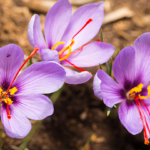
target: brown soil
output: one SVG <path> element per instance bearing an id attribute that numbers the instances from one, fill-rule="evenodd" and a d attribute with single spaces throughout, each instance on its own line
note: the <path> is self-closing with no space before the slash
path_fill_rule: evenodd
<path id="1" fill-rule="evenodd" d="M 100 100 L 94 96 L 92 88 L 92 79 L 90 81 L 81 85 L 70 85 L 66 84 L 60 96 L 55 104 L 55 110 L 54 114 L 50 117 L 46 118 L 29 143 L 25 149 L 26 150 L 79 150 L 83 147 L 90 135 L 94 133 L 95 136 L 86 150 L 150 150 L 150 146 L 144 145 L 143 138 L 143 133 L 134 136 L 129 133 L 121 124 L 118 118 L 117 109 L 114 107 L 109 117 L 106 116 L 106 111 L 107 109 L 101 100 Z M 125 44 L 132 45 L 135 39 L 143 33 L 150 32 L 150 0 L 107 0 L 108 5 L 106 9 L 106 14 L 110 12 L 125 6 L 132 10 L 134 12 L 134 16 L 130 18 L 123 18 L 114 22 L 109 23 L 102 26 L 103 31 L 104 41 L 110 43 L 115 46 L 116 51 L 123 48 Z M 0 0 L 0 47 L 12 43 L 19 45 L 27 56 L 32 50 L 27 38 L 27 27 L 30 19 L 33 13 L 38 13 L 40 15 L 42 22 L 42 28 L 44 21 L 45 17 L 44 13 L 33 12 L 27 8 L 21 0 Z M 2 150 L 17 150 L 23 140 L 13 139 L 7 136 L 4 131 L 3 136 L 3 141 Z M 94 75 L 98 69 L 98 67 L 88 68 Z M 41 59 L 38 55 L 34 56 L 38 59 Z"/>

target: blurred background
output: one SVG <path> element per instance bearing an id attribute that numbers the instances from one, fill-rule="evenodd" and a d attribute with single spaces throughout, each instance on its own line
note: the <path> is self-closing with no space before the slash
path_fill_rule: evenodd
<path id="1" fill-rule="evenodd" d="M 150 150 L 150 146 L 144 145 L 143 132 L 135 136 L 131 135 L 120 123 L 117 112 L 117 108 L 113 108 L 109 116 L 107 118 L 107 109 L 101 100 L 95 97 L 93 93 L 92 86 L 93 78 L 90 81 L 81 85 L 70 85 L 66 84 L 62 92 L 54 106 L 55 110 L 54 114 L 50 117 L 46 118 L 26 147 L 25 150 L 81 150 L 89 137 L 93 134 L 91 141 L 86 150 Z M 105 4 L 105 15 L 102 27 L 103 31 L 104 42 L 111 43 L 115 48 L 115 52 L 113 59 L 115 58 L 115 54 L 125 46 L 130 45 L 132 46 L 135 39 L 143 33 L 150 32 L 150 0 L 104 0 Z M 35 13 L 39 14 L 41 21 L 41 27 L 44 32 L 44 24 L 45 16 L 51 6 L 55 4 L 56 0 L 0 0 L 0 47 L 12 43 L 19 45 L 27 56 L 33 50 L 28 41 L 27 36 L 27 29 L 31 16 Z M 3 132 L 2 137 L 3 138 L 2 145 L 2 150 L 17 150 L 23 140 L 13 139 L 7 136 L 5 132 Z M 82 5 L 93 2 L 99 2 L 99 0 L 69 0 L 73 7 L 73 12 Z M 97 67 L 88 68 L 94 75 L 99 68 L 98 65 Z M 38 61 L 40 61 L 40 57 L 37 53 L 34 57 Z M 99 34 L 95 37 L 96 41 L 100 36 Z M 33 125 L 36 121 L 31 121 Z M 4 128 L 0 125 L 0 130 Z M 106 68 L 102 66 L 104 70 Z"/>

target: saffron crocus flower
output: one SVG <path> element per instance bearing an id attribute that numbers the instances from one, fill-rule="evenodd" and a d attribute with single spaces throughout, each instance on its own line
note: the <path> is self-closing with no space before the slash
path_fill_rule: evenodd
<path id="1" fill-rule="evenodd" d="M 45 23 L 45 40 L 40 27 L 40 18 L 36 13 L 31 19 L 28 29 L 28 38 L 30 43 L 33 47 L 37 46 L 40 50 L 39 52 L 43 61 L 54 61 L 58 62 L 62 65 L 68 66 L 72 66 L 82 72 L 79 73 L 68 68 L 64 66 L 66 73 L 66 83 L 73 84 L 79 84 L 87 81 L 93 76 L 89 72 L 79 67 L 90 67 L 98 65 L 99 63 L 103 63 L 107 61 L 112 55 L 114 51 L 114 47 L 112 45 L 100 42 L 99 40 L 85 44 L 88 42 L 98 33 L 102 24 L 103 19 L 104 15 L 104 4 L 103 2 L 87 4 L 83 6 L 76 10 L 76 11 L 73 15 L 71 14 L 72 10 L 71 5 L 67 0 L 59 0 L 48 12 L 46 16 Z"/>
<path id="2" fill-rule="evenodd" d="M 65 71 L 60 65 L 55 62 L 41 62 L 31 65 L 20 74 L 18 76 L 20 69 L 21 65 L 24 59 L 24 55 L 22 50 L 17 45 L 11 44 L 0 48 L 0 92 L 1 98 L 0 96 L 1 108 L 1 119 L 4 126 L 6 132 L 10 137 L 15 138 L 22 138 L 26 136 L 29 132 L 31 128 L 31 122 L 27 119 L 41 120 L 48 116 L 52 114 L 54 110 L 53 105 L 49 98 L 41 94 L 51 93 L 57 91 L 63 84 L 65 80 Z M 16 79 L 16 75 L 18 75 L 17 78 Z"/>
<path id="3" fill-rule="evenodd" d="M 145 144 L 149 144 L 150 132 L 150 82 L 149 84 L 150 78 L 150 33 L 145 33 L 135 40 L 133 47 L 129 46 L 125 47 L 119 54 L 116 58 L 114 62 L 113 69 L 114 76 L 116 80 L 116 82 L 102 70 L 98 70 L 98 71 L 94 79 L 94 92 L 97 97 L 102 98 L 105 104 L 109 107 L 113 107 L 116 103 L 121 103 L 119 107 L 119 118 L 121 122 L 130 133 L 134 135 L 140 133 L 144 128 L 144 138 Z"/>

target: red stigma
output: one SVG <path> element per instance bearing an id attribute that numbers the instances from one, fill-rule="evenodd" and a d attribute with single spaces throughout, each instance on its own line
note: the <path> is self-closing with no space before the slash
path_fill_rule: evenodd
<path id="1" fill-rule="evenodd" d="M 7 118 L 10 119 L 11 119 L 10 111 L 9 110 L 9 101 L 7 101 Z M 6 96 L 6 100 L 8 98 L 7 94 L 5 94 Z"/>
<path id="2" fill-rule="evenodd" d="M 80 30 L 71 38 L 74 39 L 76 35 L 77 36 L 88 24 L 92 21 L 94 20 L 90 18 Z"/>
<path id="3" fill-rule="evenodd" d="M 87 43 L 81 46 L 81 48 L 80 48 L 75 51 L 71 52 L 71 54 L 77 53 L 78 52 L 84 48 L 84 46 L 89 45 L 87 44 L 92 43 L 90 42 L 88 43 Z M 97 39 L 99 40 L 95 40 L 101 42 L 101 39 Z"/>
<path id="4" fill-rule="evenodd" d="M 71 52 L 71 54 L 76 53 L 81 50 L 82 50 L 84 46 L 88 45 L 89 43 L 82 45 L 81 48 L 75 51 Z"/>
<path id="5" fill-rule="evenodd" d="M 92 21 L 94 20 L 90 18 L 80 30 L 71 38 L 74 39 L 86 26 Z M 61 54 L 61 55 L 66 51 L 68 47 L 65 49 L 64 50 Z M 73 42 L 71 42 L 70 46 L 74 45 L 73 44 Z"/>
<path id="6" fill-rule="evenodd" d="M 90 18 L 84 25 L 72 38 L 73 40 L 87 25 L 92 21 L 94 20 Z M 77 69 L 82 72 L 85 71 L 87 71 L 83 69 L 78 67 L 69 61 L 65 59 L 64 60 L 66 61 L 70 64 Z M 89 43 L 85 44 L 82 46 L 81 47 L 81 48 L 73 52 L 71 52 L 71 54 L 75 53 L 83 49 L 84 46 L 88 44 Z M 67 55 L 62 55 L 66 50 L 68 48 L 64 49 L 64 50 L 61 54 L 60 56 L 59 54 L 59 58 L 64 57 L 62 56 L 66 56 Z M 71 42 L 70 46 L 74 45 L 73 44 L 73 42 Z"/>
<path id="7" fill-rule="evenodd" d="M 66 61 L 74 67 L 82 72 L 85 71 L 87 71 L 83 69 L 76 66 L 72 63 L 69 61 L 65 59 L 65 61 Z"/>
<path id="8" fill-rule="evenodd" d="M 135 101 L 138 108 L 141 119 L 141 120 L 143 123 L 144 137 L 144 143 L 148 145 L 149 143 L 148 136 L 146 128 L 146 126 L 150 135 L 150 128 L 149 128 L 147 120 L 141 105 L 140 102 L 141 102 L 148 112 L 150 116 L 150 112 L 147 107 L 144 103 L 138 96 L 134 95 L 134 97 L 133 97 Z"/>
<path id="9" fill-rule="evenodd" d="M 82 47 L 76 50 L 76 51 L 71 52 L 71 54 L 73 54 L 78 52 L 84 48 L 84 46 L 88 45 L 89 43 L 87 43 L 81 46 Z M 101 42 L 101 39 L 95 40 Z M 90 42 L 91 43 L 91 42 Z"/>
<path id="10" fill-rule="evenodd" d="M 101 42 L 101 39 L 96 40 L 100 42 Z"/>

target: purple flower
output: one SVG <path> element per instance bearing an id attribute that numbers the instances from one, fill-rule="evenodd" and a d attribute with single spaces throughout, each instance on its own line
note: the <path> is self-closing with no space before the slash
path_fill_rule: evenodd
<path id="1" fill-rule="evenodd" d="M 145 33 L 135 40 L 133 47 L 129 46 L 125 47 L 119 54 L 114 62 L 113 69 L 114 76 L 117 82 L 116 82 L 102 70 L 98 70 L 98 71 L 94 79 L 94 83 L 93 83 L 95 95 L 101 99 L 103 98 L 105 104 L 109 107 L 113 107 L 116 103 L 121 103 L 119 107 L 119 118 L 121 122 L 130 133 L 134 135 L 140 133 L 144 128 L 144 136 L 145 144 L 149 144 L 148 138 L 150 138 L 150 97 L 149 99 L 150 93 L 150 82 L 149 84 L 150 78 L 150 33 Z"/>
<path id="2" fill-rule="evenodd" d="M 53 105 L 49 98 L 41 94 L 51 93 L 58 90 L 63 84 L 65 80 L 65 71 L 60 65 L 55 62 L 41 62 L 34 64 L 30 66 L 26 69 L 14 80 L 17 73 L 24 59 L 24 55 L 22 50 L 17 45 L 11 44 L 0 48 L 0 90 L 1 98 L 0 96 L 1 106 L 1 119 L 4 126 L 6 132 L 10 137 L 15 138 L 22 138 L 26 136 L 29 132 L 31 128 L 31 122 L 27 119 L 41 120 L 50 115 L 52 115 L 54 110 Z M 11 83 L 13 83 L 11 87 Z"/>
<path id="3" fill-rule="evenodd" d="M 72 10 L 71 5 L 67 0 L 59 0 L 48 12 L 46 16 L 45 23 L 45 40 L 40 27 L 40 17 L 36 14 L 31 18 L 28 29 L 28 38 L 30 43 L 33 47 L 37 46 L 40 50 L 39 52 L 43 61 L 55 61 L 60 63 L 61 65 L 72 66 L 81 71 L 80 73 L 72 70 L 64 66 L 66 73 L 66 83 L 73 84 L 78 84 L 83 83 L 87 81 L 92 77 L 91 73 L 78 67 L 90 67 L 98 65 L 100 63 L 105 63 L 112 55 L 114 51 L 114 47 L 112 45 L 96 41 L 85 44 L 88 42 L 98 33 L 103 21 L 104 13 L 104 4 L 103 2 L 87 4 L 79 8 L 73 15 L 71 14 Z"/>

